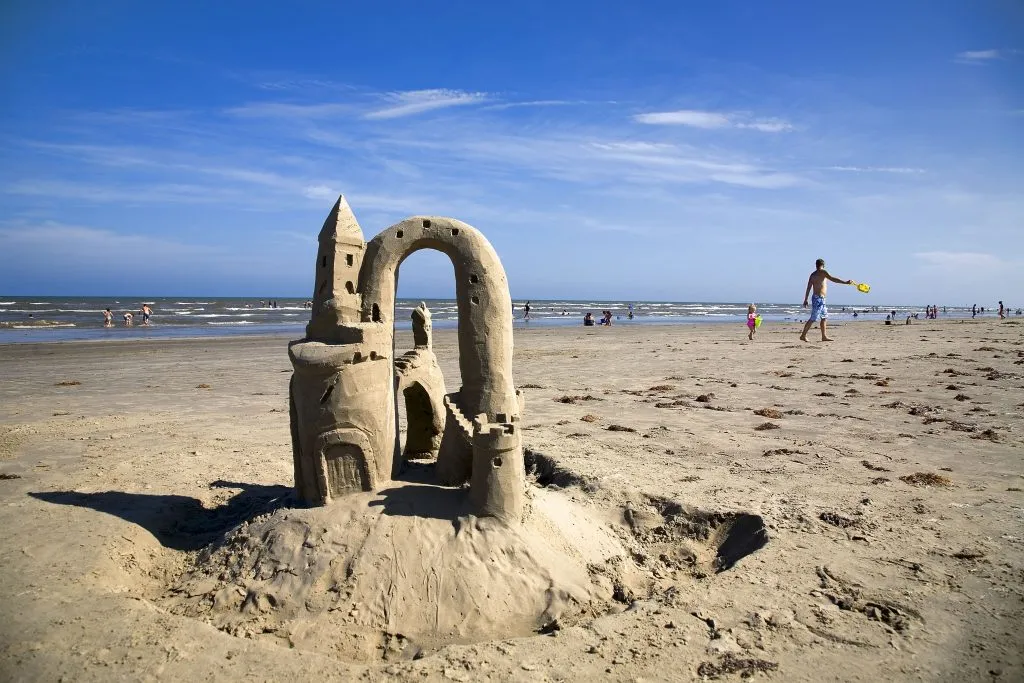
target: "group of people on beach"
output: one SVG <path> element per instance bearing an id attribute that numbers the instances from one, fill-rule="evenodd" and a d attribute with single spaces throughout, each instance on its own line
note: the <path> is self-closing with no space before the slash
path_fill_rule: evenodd
<path id="1" fill-rule="evenodd" d="M 602 312 L 602 317 L 598 324 L 608 326 L 612 325 L 612 315 L 611 311 L 606 310 Z M 588 311 L 585 315 L 583 321 L 583 326 L 595 326 L 595 320 L 592 313 Z"/>
<path id="2" fill-rule="evenodd" d="M 142 317 L 142 326 L 149 326 L 152 313 L 151 307 L 147 304 L 143 304 L 139 312 Z M 104 321 L 104 327 L 114 327 L 113 319 L 114 315 L 110 308 L 106 308 L 103 313 Z M 122 315 L 123 325 L 126 327 L 132 327 L 134 322 L 134 314 L 130 311 L 125 311 Z"/>

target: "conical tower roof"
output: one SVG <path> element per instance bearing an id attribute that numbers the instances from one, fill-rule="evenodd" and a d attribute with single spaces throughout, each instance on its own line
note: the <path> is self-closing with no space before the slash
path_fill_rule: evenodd
<path id="1" fill-rule="evenodd" d="M 325 240 L 364 243 L 364 237 L 360 227 L 344 196 L 341 194 L 324 223 L 322 229 L 319 234 L 318 239 L 322 244 Z"/>

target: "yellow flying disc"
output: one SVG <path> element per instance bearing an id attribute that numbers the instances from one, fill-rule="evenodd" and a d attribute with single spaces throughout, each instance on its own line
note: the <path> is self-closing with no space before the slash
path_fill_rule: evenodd
<path id="1" fill-rule="evenodd" d="M 869 293 L 871 288 L 869 284 L 863 283 L 852 283 L 856 285 L 857 290 L 863 293 Z"/>

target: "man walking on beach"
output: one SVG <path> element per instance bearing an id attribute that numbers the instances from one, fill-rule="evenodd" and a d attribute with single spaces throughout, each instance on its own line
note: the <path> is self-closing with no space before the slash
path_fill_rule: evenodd
<path id="1" fill-rule="evenodd" d="M 804 307 L 808 307 L 808 297 L 813 289 L 813 296 L 811 296 L 811 313 L 800 336 L 801 341 L 808 341 L 806 336 L 814 322 L 820 322 L 820 326 L 822 341 L 833 341 L 827 337 L 826 331 L 827 311 L 825 300 L 827 289 L 827 281 L 843 284 L 853 284 L 852 280 L 841 280 L 830 275 L 825 268 L 825 261 L 821 259 L 816 259 L 816 269 L 809 277 L 803 302 Z"/>

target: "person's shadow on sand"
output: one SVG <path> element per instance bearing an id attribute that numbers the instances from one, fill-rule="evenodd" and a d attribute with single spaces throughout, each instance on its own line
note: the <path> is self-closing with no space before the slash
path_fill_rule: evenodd
<path id="1" fill-rule="evenodd" d="M 153 534 L 163 546 L 177 550 L 190 551 L 201 548 L 244 521 L 283 507 L 296 507 L 300 505 L 294 497 L 292 487 L 259 485 L 218 480 L 209 485 L 216 488 L 237 488 L 243 490 L 218 508 L 206 509 L 198 499 L 177 495 L 158 495 L 113 491 L 86 493 L 72 491 L 30 492 L 29 496 L 51 503 L 89 508 L 115 516 L 145 528 Z"/>

